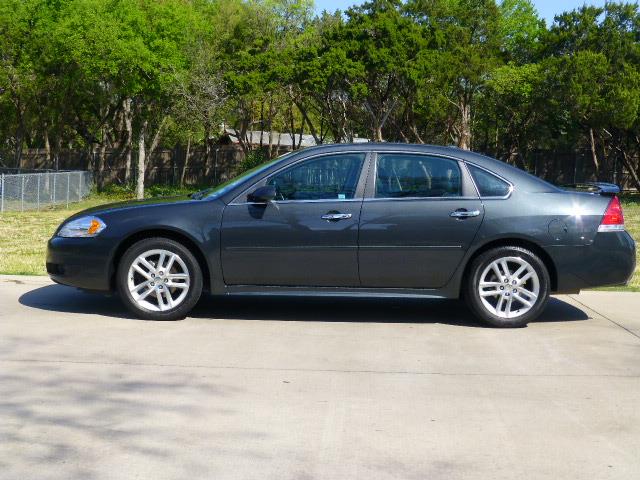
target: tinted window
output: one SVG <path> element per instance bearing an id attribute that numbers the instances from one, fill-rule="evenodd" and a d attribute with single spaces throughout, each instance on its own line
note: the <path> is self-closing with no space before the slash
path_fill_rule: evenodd
<path id="1" fill-rule="evenodd" d="M 503 197 L 509 194 L 510 189 L 510 185 L 506 182 L 492 174 L 484 170 L 472 165 L 468 165 L 471 174 L 479 191 L 480 197 Z"/>
<path id="2" fill-rule="evenodd" d="M 446 197 L 461 196 L 461 178 L 459 164 L 455 161 L 443 158 L 420 155 L 402 154 L 382 154 L 378 156 L 376 180 L 376 198 L 424 197 Z"/>
<path id="3" fill-rule="evenodd" d="M 276 189 L 276 200 L 294 200 L 349 199 L 354 198 L 356 188 L 364 160 L 366 154 L 341 154 L 322 157 L 302 163 L 274 176 L 268 181 L 268 185 L 274 185 Z"/>

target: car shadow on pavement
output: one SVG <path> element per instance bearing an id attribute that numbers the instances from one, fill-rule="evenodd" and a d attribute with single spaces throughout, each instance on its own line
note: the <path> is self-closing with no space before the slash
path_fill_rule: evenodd
<path id="1" fill-rule="evenodd" d="M 235 297 L 219 297 L 204 295 L 191 314 L 191 318 L 214 319 L 337 322 L 390 323 L 437 323 L 473 327 L 482 327 L 462 302 L 453 300 L 411 299 L 381 299 L 309 297 L 286 297 L 282 296 L 262 297 L 239 296 Z M 57 285 L 51 285 L 32 290 L 19 297 L 20 304 L 28 307 L 55 312 L 99 315 L 127 319 L 136 319 L 125 308 L 118 297 L 85 292 L 73 288 Z M 587 320 L 589 316 L 582 310 L 558 298 L 552 298 L 537 323 Z"/>

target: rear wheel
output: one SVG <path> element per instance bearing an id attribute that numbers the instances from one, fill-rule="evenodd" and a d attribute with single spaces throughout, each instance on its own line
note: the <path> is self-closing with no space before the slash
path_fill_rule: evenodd
<path id="1" fill-rule="evenodd" d="M 151 238 L 138 241 L 126 251 L 120 262 L 117 274 L 117 285 L 120 295 L 128 309 L 141 318 L 151 320 L 175 320 L 183 318 L 195 306 L 202 292 L 202 273 L 197 261 L 191 252 L 180 243 L 166 238 Z"/>
<path id="2" fill-rule="evenodd" d="M 521 327 L 533 320 L 542 312 L 548 301 L 550 280 L 547 268 L 537 255 L 530 251 L 520 247 L 509 246 L 492 249 L 482 254 L 473 261 L 465 290 L 465 298 L 469 306 L 478 318 L 492 326 L 501 327 Z"/>

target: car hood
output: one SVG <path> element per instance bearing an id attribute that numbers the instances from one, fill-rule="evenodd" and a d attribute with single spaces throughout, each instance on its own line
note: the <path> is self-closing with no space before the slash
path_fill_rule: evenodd
<path id="1" fill-rule="evenodd" d="M 190 196 L 184 195 L 185 196 L 163 197 L 159 197 L 141 200 L 134 200 L 111 203 L 92 207 L 77 213 L 68 219 L 69 220 L 87 215 L 94 215 L 98 216 L 101 214 L 130 209 L 141 208 L 154 207 L 171 204 L 194 202 L 198 202 L 198 200 L 193 200 Z"/>

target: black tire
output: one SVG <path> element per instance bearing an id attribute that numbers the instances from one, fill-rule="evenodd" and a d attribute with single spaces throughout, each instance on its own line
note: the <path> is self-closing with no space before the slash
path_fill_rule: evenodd
<path id="1" fill-rule="evenodd" d="M 494 327 L 505 328 L 516 328 L 525 326 L 539 316 L 547 305 L 550 291 L 550 277 L 544 262 L 532 252 L 524 248 L 515 246 L 505 246 L 492 249 L 484 252 L 474 259 L 470 267 L 464 286 L 463 296 L 467 304 L 476 317 L 485 323 Z M 539 292 L 537 299 L 531 308 L 519 316 L 512 318 L 504 318 L 493 313 L 485 306 L 478 290 L 482 274 L 494 261 L 506 257 L 516 257 L 525 261 L 533 267 L 538 278 Z"/>
<path id="2" fill-rule="evenodd" d="M 124 254 L 119 263 L 116 276 L 116 284 L 121 299 L 128 309 L 138 317 L 147 320 L 171 321 L 182 319 L 189 313 L 199 300 L 202 292 L 203 282 L 201 269 L 196 259 L 189 249 L 178 242 L 167 238 L 157 237 L 142 240 L 132 245 Z M 161 311 L 145 308 L 136 302 L 128 288 L 129 271 L 133 262 L 142 254 L 153 250 L 166 250 L 178 256 L 182 261 L 188 270 L 189 280 L 186 296 L 176 307 Z M 150 301 L 154 301 L 155 292 L 150 297 Z"/>

